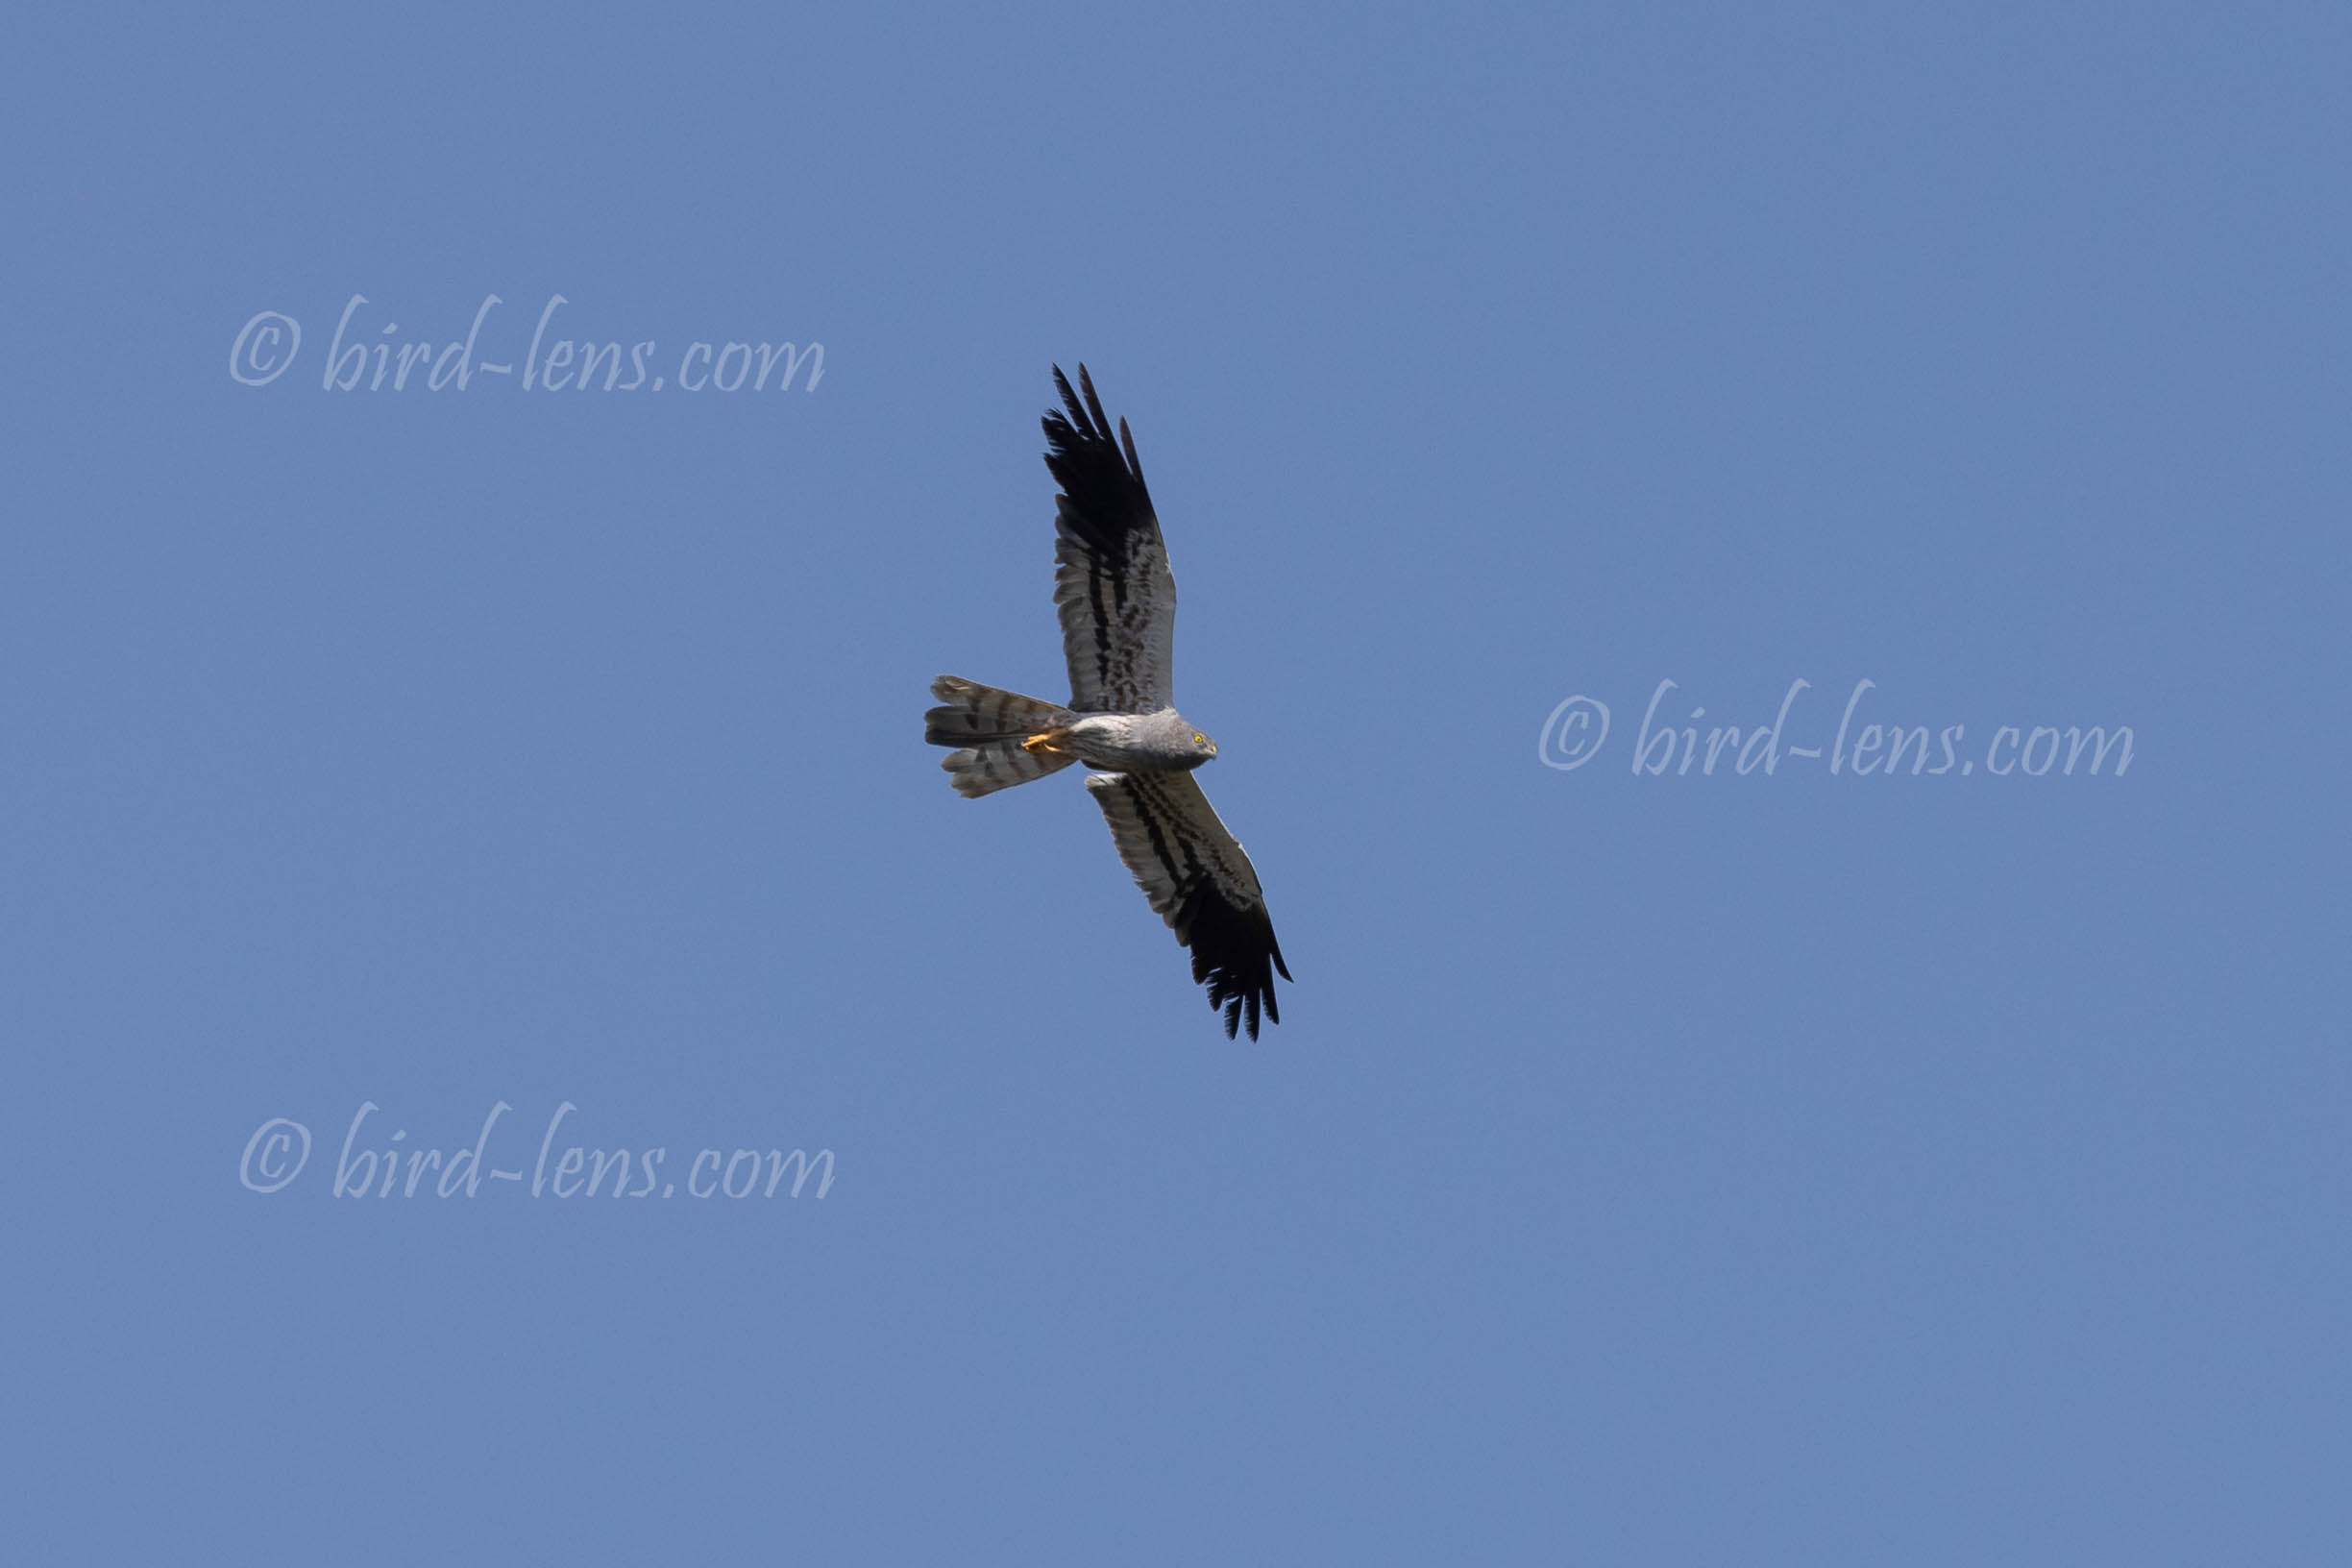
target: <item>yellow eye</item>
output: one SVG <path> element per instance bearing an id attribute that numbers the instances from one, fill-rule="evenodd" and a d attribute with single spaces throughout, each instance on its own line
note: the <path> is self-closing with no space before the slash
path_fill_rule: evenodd
<path id="1" fill-rule="evenodd" d="M 1196 732 L 1192 735 L 1192 740 L 1195 745 L 1202 745 L 1206 744 L 1206 737 L 1202 733 Z"/>

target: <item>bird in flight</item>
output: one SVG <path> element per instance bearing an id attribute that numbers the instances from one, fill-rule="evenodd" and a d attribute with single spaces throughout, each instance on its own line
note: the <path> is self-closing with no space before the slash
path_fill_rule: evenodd
<path id="1" fill-rule="evenodd" d="M 1191 954 L 1192 970 L 1232 1038 L 1241 1026 L 1257 1040 L 1261 1021 L 1280 1022 L 1272 976 L 1289 980 L 1253 865 L 1209 803 L 1192 772 L 1217 755 L 1215 744 L 1176 711 L 1171 697 L 1171 649 L 1176 596 L 1167 554 L 1125 420 L 1119 422 L 1116 440 L 1084 364 L 1076 389 L 1053 368 L 1064 407 L 1044 415 L 1045 463 L 1058 483 L 1055 595 L 1072 688 L 1067 706 L 943 674 L 931 684 L 940 704 L 926 713 L 926 741 L 954 748 L 943 761 L 955 790 L 974 798 L 1083 763 L 1091 769 L 1085 785 L 1107 818 L 1117 852 L 1153 907 Z"/>

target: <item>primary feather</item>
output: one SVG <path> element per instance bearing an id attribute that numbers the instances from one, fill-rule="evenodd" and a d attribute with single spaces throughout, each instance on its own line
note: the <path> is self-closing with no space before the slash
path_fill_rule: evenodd
<path id="1" fill-rule="evenodd" d="M 1279 1022 L 1273 976 L 1289 980 L 1253 865 L 1206 799 L 1192 772 L 1216 754 L 1216 747 L 1173 708 L 1170 671 L 1176 595 L 1164 542 L 1126 422 L 1113 429 L 1084 365 L 1076 388 L 1055 368 L 1063 407 L 1045 414 L 1046 462 L 1057 482 L 1055 599 L 1072 687 L 1067 706 L 943 674 L 931 687 L 941 703 L 926 714 L 926 741 L 954 748 L 943 762 L 959 793 L 976 798 L 1082 762 L 1099 770 L 1086 784 L 1107 818 L 1117 852 L 1152 905 L 1191 954 L 1192 971 L 1232 1038 L 1240 1028 L 1258 1039 L 1261 1021 Z"/>

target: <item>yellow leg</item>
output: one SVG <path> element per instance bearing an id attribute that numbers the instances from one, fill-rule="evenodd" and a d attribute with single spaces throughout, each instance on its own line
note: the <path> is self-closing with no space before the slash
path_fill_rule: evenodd
<path id="1" fill-rule="evenodd" d="M 1051 755 L 1064 754 L 1064 747 L 1059 744 L 1067 732 L 1061 730 L 1052 730 L 1033 735 L 1023 740 L 1022 748 L 1033 753 L 1041 752 Z"/>

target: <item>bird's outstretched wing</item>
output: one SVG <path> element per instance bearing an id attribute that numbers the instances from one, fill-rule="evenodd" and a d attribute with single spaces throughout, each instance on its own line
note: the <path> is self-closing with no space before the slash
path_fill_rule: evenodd
<path id="1" fill-rule="evenodd" d="M 1212 1008 L 1222 1010 L 1229 1039 L 1243 1024 L 1253 1041 L 1259 1037 L 1262 1007 L 1266 1021 L 1280 1022 L 1272 977 L 1288 978 L 1255 870 L 1241 847 L 1218 818 L 1191 773 L 1092 773 L 1086 785 L 1107 817 L 1118 853 L 1148 899 L 1192 955 L 1193 980 L 1207 986 Z"/>
<path id="2" fill-rule="evenodd" d="M 1052 371 L 1066 406 L 1043 416 L 1047 465 L 1058 483 L 1056 603 L 1064 634 L 1072 690 L 1070 708 L 1080 711 L 1143 713 L 1171 706 L 1171 651 L 1176 595 L 1164 542 L 1126 424 L 1120 421 L 1116 439 L 1083 363 L 1076 392 L 1057 365 Z"/>

